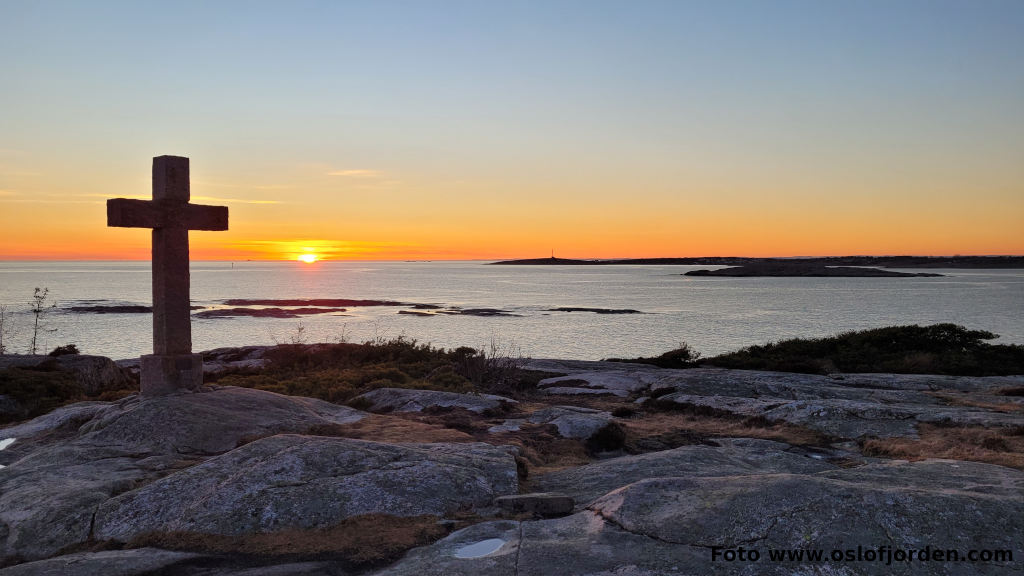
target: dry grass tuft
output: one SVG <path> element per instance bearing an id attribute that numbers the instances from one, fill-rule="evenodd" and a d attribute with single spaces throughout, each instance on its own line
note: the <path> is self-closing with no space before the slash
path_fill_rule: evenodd
<path id="1" fill-rule="evenodd" d="M 1013 402 L 1002 402 L 996 403 L 973 399 L 961 393 L 943 392 L 927 392 L 925 393 L 943 401 L 950 405 L 954 405 L 980 408 L 1000 412 L 1019 412 L 1024 411 L 1024 404 Z"/>
<path id="2" fill-rule="evenodd" d="M 643 452 L 661 449 L 669 449 L 684 445 L 703 443 L 713 437 L 740 437 L 766 439 L 802 446 L 820 446 L 829 444 L 829 439 L 819 432 L 788 423 L 772 422 L 759 418 L 746 418 L 734 416 L 700 414 L 681 410 L 648 413 L 639 418 L 626 420 L 621 423 L 627 434 L 627 449 L 634 452 Z"/>
<path id="3" fill-rule="evenodd" d="M 990 463 L 1024 470 L 1024 436 L 1020 432 L 1021 428 L 987 428 L 980 426 L 953 427 L 922 423 L 919 427 L 919 440 L 900 438 L 866 440 L 863 445 L 863 454 L 870 456 L 877 456 L 910 460 L 920 460 L 928 458 L 950 459 Z"/>

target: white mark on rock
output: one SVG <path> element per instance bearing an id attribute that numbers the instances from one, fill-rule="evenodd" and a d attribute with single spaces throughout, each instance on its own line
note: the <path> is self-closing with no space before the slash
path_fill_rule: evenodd
<path id="1" fill-rule="evenodd" d="M 492 538 L 468 545 L 462 547 L 455 551 L 454 556 L 461 559 L 470 559 L 484 557 L 497 551 L 505 544 L 505 540 L 497 538 Z"/>
<path id="2" fill-rule="evenodd" d="M 0 440 L 0 450 L 2 450 L 8 447 L 15 442 L 16 438 L 5 438 L 7 439 Z"/>

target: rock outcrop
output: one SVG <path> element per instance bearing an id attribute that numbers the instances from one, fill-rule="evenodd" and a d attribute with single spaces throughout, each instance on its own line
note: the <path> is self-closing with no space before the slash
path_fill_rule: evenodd
<path id="1" fill-rule="evenodd" d="M 948 459 L 886 460 L 867 448 L 872 442 L 907 447 L 917 438 L 967 425 L 1010 465 L 1020 467 L 1019 430 L 1024 430 L 1024 399 L 1013 394 L 1024 386 L 1024 376 L 976 378 L 871 374 L 814 375 L 713 369 L 674 370 L 627 363 L 533 360 L 525 367 L 552 373 L 536 393 L 516 398 L 383 388 L 360 397 L 379 416 L 327 402 L 243 388 L 209 386 L 202 392 L 75 404 L 0 431 L 0 561 L 0 575 L 145 574 L 269 576 L 365 574 L 371 576 L 491 575 L 644 576 L 723 574 L 816 575 L 903 574 L 1019 574 L 1024 520 L 1024 470 Z M 257 538 L 333 538 L 367 520 L 425 526 L 429 535 L 400 546 L 398 554 L 353 568 L 328 545 L 326 553 L 235 552 L 235 544 Z M 1014 560 L 906 562 L 832 560 L 831 554 L 857 549 L 1010 551 Z M 265 347 L 207 352 L 207 364 L 225 370 L 258 370 L 265 360 Z M 770 550 L 823 551 L 822 560 L 771 561 Z M 459 434 L 462 443 L 414 443 L 423 432 Z M 759 552 L 757 560 L 730 560 L 714 553 L 741 548 Z M 593 438 L 634 434 L 614 448 Z M 70 553 L 105 546 L 126 549 Z M 194 544 L 216 539 L 219 549 Z"/>
<path id="2" fill-rule="evenodd" d="M 331 527 L 348 517 L 379 512 L 395 516 L 446 515 L 461 510 L 490 506 L 496 497 L 518 491 L 515 459 L 511 450 L 484 444 L 387 444 L 349 439 L 291 435 L 279 435 L 259 440 L 104 502 L 96 512 L 94 537 L 105 540 L 126 541 L 142 533 L 173 531 L 226 535 Z"/>
<path id="3" fill-rule="evenodd" d="M 598 499 L 588 508 L 565 518 L 522 522 L 500 521 L 478 524 L 454 533 L 431 546 L 415 550 L 376 576 L 454 576 L 482 574 L 584 575 L 749 574 L 789 575 L 794 574 L 1016 574 L 1019 564 L 1011 561 L 961 562 L 830 562 L 831 551 L 888 546 L 890 550 L 955 549 L 966 555 L 969 550 L 1019 550 L 1020 519 L 1024 513 L 1024 473 L 996 466 L 947 461 L 927 461 L 914 463 L 899 462 L 806 474 L 778 474 L 656 477 L 633 482 Z M 824 550 L 824 561 L 772 562 L 768 550 Z M 737 550 L 757 550 L 759 560 L 744 562 L 712 559 L 712 548 Z M 477 556 L 461 553 L 492 539 L 491 552 Z M 971 518 L 979 519 L 967 530 L 964 523 Z"/>
<path id="4" fill-rule="evenodd" d="M 131 385 L 129 378 L 112 360 L 106 357 L 89 355 L 70 354 L 58 356 L 30 355 L 8 355 L 0 356 L 0 368 L 52 369 L 70 372 L 84 394 L 92 396 L 107 390 L 122 389 Z"/>
<path id="5" fill-rule="evenodd" d="M 398 412 L 419 412 L 430 407 L 455 408 L 462 408 L 479 414 L 489 410 L 499 409 L 503 403 L 516 404 L 515 400 L 501 396 L 488 394 L 463 394 L 441 391 L 392 388 L 379 388 L 356 397 L 355 402 L 367 405 L 366 410 L 379 413 Z"/>
<path id="6" fill-rule="evenodd" d="M 275 434 L 304 432 L 316 426 L 354 422 L 363 417 L 359 411 L 308 398 L 289 397 L 256 390 L 224 387 L 205 392 L 144 399 L 133 397 L 114 403 L 97 402 L 69 406 L 21 425 L 0 430 L 0 436 L 18 439 L 12 447 L 24 455 L 0 470 L 0 558 L 45 558 L 68 546 L 86 541 L 92 533 L 95 511 L 107 500 L 192 465 L 211 455 L 234 449 L 241 443 Z"/>

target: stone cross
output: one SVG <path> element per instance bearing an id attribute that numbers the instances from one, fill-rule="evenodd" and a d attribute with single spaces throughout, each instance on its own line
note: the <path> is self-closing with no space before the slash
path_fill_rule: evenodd
<path id="1" fill-rule="evenodd" d="M 189 158 L 160 155 L 152 160 L 152 201 L 117 198 L 107 200 L 108 226 L 152 228 L 153 350 L 153 355 L 143 355 L 141 359 L 141 393 L 145 396 L 168 394 L 180 390 L 191 390 L 202 386 L 202 356 L 191 352 L 188 230 L 228 230 L 228 207 L 190 204 Z"/>

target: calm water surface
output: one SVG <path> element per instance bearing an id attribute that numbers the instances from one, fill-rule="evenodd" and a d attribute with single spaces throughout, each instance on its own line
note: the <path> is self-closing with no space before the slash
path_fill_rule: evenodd
<path id="1" fill-rule="evenodd" d="M 316 315 L 298 319 L 220 318 L 193 320 L 193 349 L 287 342 L 299 336 L 306 341 L 363 341 L 402 335 L 443 347 L 488 345 L 493 340 L 503 347 L 517 346 L 525 356 L 585 359 L 659 354 L 686 341 L 706 356 L 783 338 L 824 336 L 847 330 L 913 323 L 952 322 L 1001 334 L 999 342 L 1024 343 L 1024 270 L 939 270 L 946 278 L 689 278 L 679 274 L 703 266 L 489 266 L 479 262 L 321 262 L 312 265 L 288 262 L 193 262 L 192 295 L 194 305 L 219 306 L 228 298 L 331 298 L 382 299 L 468 308 L 498 308 L 517 317 L 432 316 L 399 315 L 396 307 L 350 308 L 346 315 Z M 47 313 L 39 339 L 43 349 L 74 342 L 83 352 L 123 358 L 151 352 L 151 316 L 144 314 L 85 314 L 66 312 L 67 306 L 151 303 L 149 262 L 0 262 L 0 301 L 13 313 L 4 342 L 8 347 L 24 353 L 31 335 L 32 317 L 28 309 L 34 287 L 47 287 L 58 307 Z M 565 306 L 640 310 L 643 314 L 607 315 L 584 312 L 553 312 L 548 309 Z"/>

